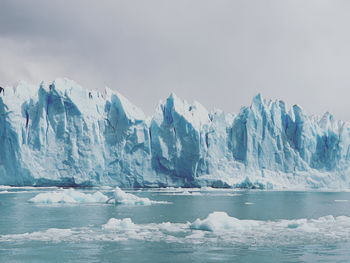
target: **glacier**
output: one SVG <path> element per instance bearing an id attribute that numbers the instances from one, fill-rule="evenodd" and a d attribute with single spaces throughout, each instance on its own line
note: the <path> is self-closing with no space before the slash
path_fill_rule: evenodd
<path id="1" fill-rule="evenodd" d="M 309 188 L 348 189 L 350 185 L 350 123 L 337 120 L 329 112 L 320 117 L 307 115 L 300 106 L 296 105 L 290 108 L 282 101 L 265 100 L 260 94 L 254 97 L 250 106 L 242 108 L 237 114 L 225 113 L 220 110 L 207 111 L 201 104 L 195 101 L 191 104 L 179 98 L 173 93 L 164 101 L 159 103 L 153 116 L 148 117 L 120 93 L 107 88 L 103 92 L 85 89 L 73 81 L 65 78 L 59 78 L 49 84 L 42 82 L 38 87 L 21 81 L 14 87 L 5 87 L 4 92 L 0 94 L 0 184 L 15 186 L 97 186 L 104 185 L 124 187 L 224 187 L 279 189 Z"/>

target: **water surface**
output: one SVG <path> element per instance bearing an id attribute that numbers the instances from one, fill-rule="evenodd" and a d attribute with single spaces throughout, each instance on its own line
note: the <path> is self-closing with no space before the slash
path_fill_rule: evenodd
<path id="1" fill-rule="evenodd" d="M 183 192 L 176 190 L 161 190 L 129 191 L 137 196 L 159 201 L 167 201 L 169 204 L 157 204 L 146 206 L 132 206 L 96 203 L 82 204 L 35 204 L 27 201 L 41 192 L 57 191 L 57 189 L 7 189 L 0 193 L 0 262 L 348 262 L 350 257 L 350 226 L 347 221 L 350 216 L 350 192 L 272 191 L 237 191 L 233 190 L 201 191 L 194 189 Z M 238 221 L 239 230 L 231 229 L 218 233 L 192 229 L 190 224 L 198 218 L 203 220 L 215 211 L 222 211 L 240 220 L 257 220 L 259 224 L 246 226 L 243 221 Z M 130 218 L 133 225 L 106 231 L 103 227 L 111 218 L 121 219 Z M 88 193 L 94 193 L 98 189 L 76 189 Z M 101 190 L 107 196 L 112 197 L 112 190 Z M 307 220 L 296 223 L 294 219 Z"/>

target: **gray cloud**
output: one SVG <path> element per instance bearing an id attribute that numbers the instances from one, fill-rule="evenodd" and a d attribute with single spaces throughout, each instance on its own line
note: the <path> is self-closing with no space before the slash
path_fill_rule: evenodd
<path id="1" fill-rule="evenodd" d="M 350 92 L 350 76 L 348 72 L 350 61 L 350 36 L 348 32 L 350 1 L 327 1 L 319 0 L 301 1 L 257 0 L 227 1 L 223 0 L 213 1 L 200 0 L 184 1 L 153 0 L 149 1 L 87 1 L 3 0 L 0 5 L 0 73 L 1 85 L 9 85 L 21 79 L 36 83 L 45 80 L 49 81 L 61 76 L 66 76 L 91 89 L 102 89 L 105 85 L 119 91 L 150 115 L 160 99 L 164 99 L 173 91 L 181 97 L 190 101 L 196 99 L 209 109 L 220 108 L 228 112 L 237 112 L 242 105 L 249 105 L 252 97 L 260 91 L 264 97 L 284 100 L 291 104 L 298 103 L 310 114 L 321 114 L 326 111 L 332 111 L 337 118 L 350 120 L 348 103 Z"/>

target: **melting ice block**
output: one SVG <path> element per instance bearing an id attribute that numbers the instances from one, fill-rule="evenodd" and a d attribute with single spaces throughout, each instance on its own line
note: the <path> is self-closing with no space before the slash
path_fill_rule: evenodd
<path id="1" fill-rule="evenodd" d="M 30 199 L 29 202 L 36 203 L 48 204 L 57 203 L 105 203 L 108 199 L 108 197 L 104 195 L 100 192 L 98 191 L 93 194 L 86 194 L 82 192 L 72 189 L 65 189 L 67 190 L 60 191 L 41 193 Z"/>
<path id="2" fill-rule="evenodd" d="M 155 201 L 151 200 L 148 198 L 142 198 L 137 196 L 130 193 L 127 193 L 122 190 L 118 187 L 117 186 L 114 192 L 114 197 L 115 203 L 127 205 L 143 205 L 162 204 L 169 204 L 168 202 L 162 201 Z"/>

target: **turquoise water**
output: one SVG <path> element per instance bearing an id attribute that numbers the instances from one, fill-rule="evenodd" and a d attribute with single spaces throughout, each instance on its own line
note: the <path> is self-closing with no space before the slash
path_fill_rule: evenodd
<path id="1" fill-rule="evenodd" d="M 58 191 L 56 189 L 10 189 L 0 194 L 0 262 L 349 262 L 350 254 L 350 192 L 304 192 L 282 191 L 207 191 L 189 190 L 195 194 L 185 195 L 179 191 L 161 190 L 129 191 L 137 196 L 159 201 L 167 201 L 167 204 L 155 204 L 147 206 L 133 206 L 97 203 L 69 204 L 35 204 L 27 201 L 39 193 Z M 223 228 L 219 233 L 193 229 L 190 224 L 198 218 L 203 220 L 214 211 L 222 211 L 237 219 L 237 228 Z M 112 218 L 122 219 L 130 218 L 133 224 L 111 230 L 107 230 L 102 227 Z M 97 189 L 76 189 L 85 193 L 95 193 Z M 111 198 L 113 190 L 100 190 L 104 194 Z M 255 220 L 246 225 L 244 219 Z M 294 219 L 305 219 L 299 222 Z"/>

